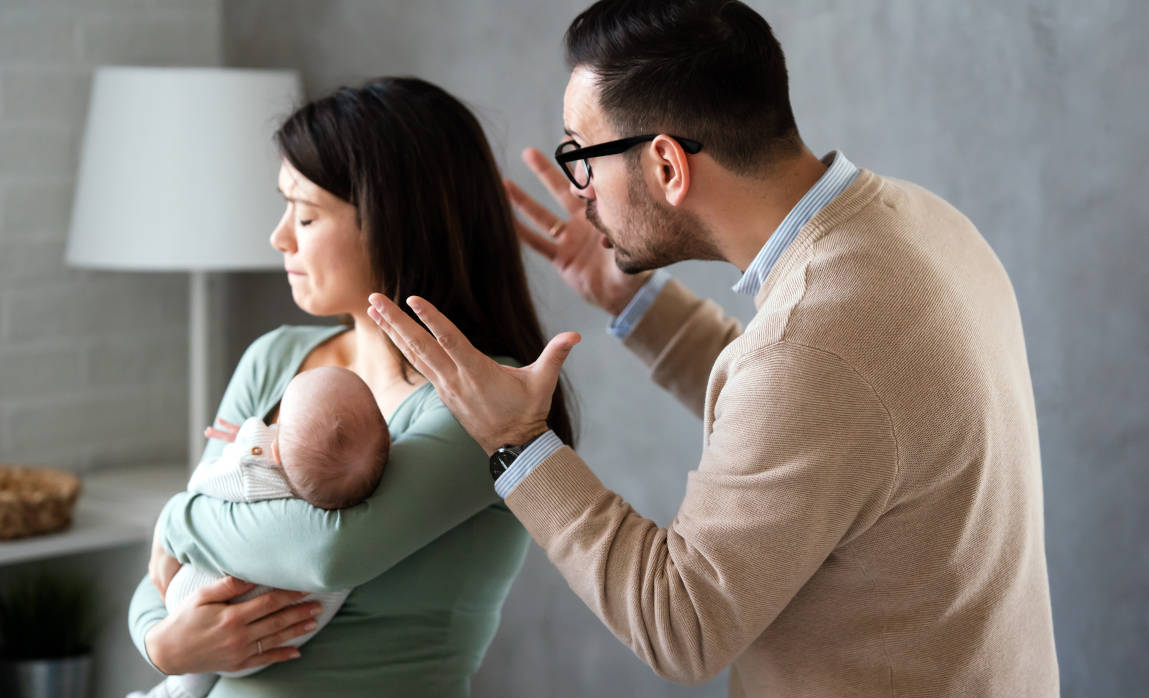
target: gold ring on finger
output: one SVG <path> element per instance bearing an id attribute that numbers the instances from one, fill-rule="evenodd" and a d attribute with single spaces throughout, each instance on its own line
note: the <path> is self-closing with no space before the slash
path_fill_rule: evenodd
<path id="1" fill-rule="evenodd" d="M 558 235 L 564 228 L 567 223 L 559 218 L 547 231 L 547 233 L 550 237 L 554 237 Z"/>

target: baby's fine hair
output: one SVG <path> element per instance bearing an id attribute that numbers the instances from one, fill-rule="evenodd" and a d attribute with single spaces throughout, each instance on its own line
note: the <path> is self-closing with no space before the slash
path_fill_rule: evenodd
<path id="1" fill-rule="evenodd" d="M 319 376 L 313 399 L 297 407 L 301 413 L 291 418 L 289 424 L 283 424 L 282 416 L 279 436 L 281 456 L 285 459 L 284 473 L 293 492 L 314 506 L 330 510 L 346 508 L 360 503 L 372 494 L 379 484 L 389 452 L 390 438 L 386 423 L 368 387 L 349 370 L 329 368 L 313 369 Z M 336 399 L 323 393 L 337 393 L 340 389 L 347 391 Z"/>

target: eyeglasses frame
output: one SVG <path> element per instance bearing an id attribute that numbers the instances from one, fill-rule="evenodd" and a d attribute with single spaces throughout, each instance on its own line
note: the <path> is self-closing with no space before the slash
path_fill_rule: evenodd
<path id="1" fill-rule="evenodd" d="M 622 153 L 637 145 L 653 140 L 663 134 L 647 134 L 633 136 L 570 150 L 563 152 L 563 148 L 569 144 L 578 144 L 572 138 L 560 143 L 556 148 L 554 158 L 559 167 L 576 188 L 581 189 L 588 187 L 593 176 L 589 159 Z M 566 167 L 566 163 L 583 159 L 587 172 L 587 182 L 580 185 L 571 170 Z M 675 136 L 668 136 L 674 140 L 689 154 L 697 154 L 702 148 L 702 143 L 694 140 Z"/>

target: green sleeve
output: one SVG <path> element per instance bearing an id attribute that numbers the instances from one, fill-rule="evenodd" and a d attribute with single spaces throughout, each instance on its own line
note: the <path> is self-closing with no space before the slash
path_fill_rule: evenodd
<path id="1" fill-rule="evenodd" d="M 366 582 L 498 500 L 488 473 L 487 458 L 481 448 L 463 429 L 434 392 L 430 393 L 422 410 L 406 431 L 396 437 L 379 487 L 369 499 L 354 507 L 332 512 L 316 508 L 297 498 L 247 503 L 228 502 L 200 495 L 181 494 L 172 499 L 160 516 L 167 549 L 182 562 L 264 585 L 314 592 L 351 588 Z"/>
<path id="2" fill-rule="evenodd" d="M 164 619 L 167 613 L 163 600 L 149 578 L 145 576 L 139 584 L 132 598 L 129 608 L 129 631 L 133 642 L 143 657 L 151 664 L 151 660 L 147 653 L 144 640 L 147 633 L 154 625 Z"/>
<path id="3" fill-rule="evenodd" d="M 276 332 L 272 332 L 253 342 L 241 358 L 233 374 L 216 415 L 239 424 L 254 411 L 260 382 L 266 378 L 257 369 L 257 357 L 264 353 L 269 342 L 273 341 Z M 132 597 L 129 609 L 129 630 L 133 641 L 145 659 L 151 663 L 144 645 L 144 638 L 152 627 L 168 615 L 162 598 L 146 574 Z M 211 439 L 206 444 L 203 459 L 217 458 L 226 444 L 222 441 Z"/>

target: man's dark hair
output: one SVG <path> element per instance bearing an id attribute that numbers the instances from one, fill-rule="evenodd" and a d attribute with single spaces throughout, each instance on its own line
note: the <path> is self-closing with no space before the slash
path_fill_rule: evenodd
<path id="1" fill-rule="evenodd" d="M 768 23 L 750 7 L 736 0 L 600 0 L 575 18 L 564 37 L 568 66 L 588 68 L 596 77 L 603 111 L 623 137 L 655 132 L 698 140 L 715 161 L 739 173 L 759 172 L 777 158 L 796 153 L 802 146 L 789 100 L 787 72 L 783 52 Z"/>

